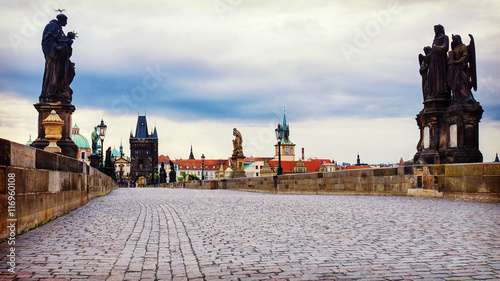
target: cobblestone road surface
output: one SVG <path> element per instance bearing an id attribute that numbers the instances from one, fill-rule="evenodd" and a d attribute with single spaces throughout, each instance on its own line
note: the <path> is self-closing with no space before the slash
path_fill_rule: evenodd
<path id="1" fill-rule="evenodd" d="M 178 189 L 118 189 L 105 197 L 97 198 L 80 208 L 41 227 L 17 237 L 17 279 L 26 280 L 55 278 L 65 280 L 83 279 L 98 280 L 259 280 L 273 279 L 288 280 L 473 280 L 500 279 L 500 204 L 491 204 L 443 200 L 396 197 L 351 196 L 277 195 L 220 190 L 206 191 Z M 8 279 L 13 276 L 6 274 L 7 261 L 4 253 L 0 264 L 1 278 Z M 8 246 L 4 242 L 0 247 L 5 254 Z"/>

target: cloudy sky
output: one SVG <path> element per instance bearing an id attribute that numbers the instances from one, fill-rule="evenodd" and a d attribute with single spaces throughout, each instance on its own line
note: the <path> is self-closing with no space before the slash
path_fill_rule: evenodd
<path id="1" fill-rule="evenodd" d="M 58 14 L 53 9 L 64 8 L 69 19 L 65 31 L 77 31 L 78 37 L 73 45 L 73 61 L 76 65 L 76 76 L 71 86 L 74 92 L 73 103 L 77 109 L 72 117 L 88 140 L 93 127 L 103 118 L 108 127 L 105 145 L 118 147 L 122 138 L 125 151 L 129 154 L 128 138 L 136 123 L 138 112 L 146 112 L 149 127 L 157 126 L 160 140 L 159 152 L 174 158 L 187 158 L 191 144 L 197 158 L 203 153 L 209 158 L 228 158 L 232 151 L 232 128 L 237 127 L 244 137 L 243 149 L 246 156 L 273 156 L 276 124 L 281 121 L 284 107 L 291 130 L 290 137 L 299 151 L 303 146 L 306 158 L 315 157 L 354 163 L 359 152 L 364 163 L 397 163 L 402 156 L 407 161 L 415 155 L 419 133 L 414 116 L 422 109 L 421 78 L 418 72 L 418 55 L 434 38 L 433 26 L 438 23 L 444 25 L 447 35 L 460 34 L 468 45 L 467 33 L 473 34 L 476 42 L 479 86 L 475 96 L 485 110 L 480 126 L 480 148 L 486 161 L 492 161 L 500 148 L 500 58 L 497 49 L 500 45 L 500 1 L 406 1 L 368 0 L 364 1 L 276 0 L 214 0 L 178 1 L 168 0 L 72 1 L 66 0 L 14 1 L 0 0 L 2 13 L 0 28 L 0 137 L 22 143 L 36 136 L 37 113 L 33 106 L 40 94 L 44 64 L 40 43 L 43 27 Z"/>

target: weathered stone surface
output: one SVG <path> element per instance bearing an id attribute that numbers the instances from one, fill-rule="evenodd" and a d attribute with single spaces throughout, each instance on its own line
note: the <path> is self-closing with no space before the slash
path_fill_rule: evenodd
<path id="1" fill-rule="evenodd" d="M 43 192 L 47 192 L 49 187 L 49 176 L 47 172 L 48 171 L 38 170 L 28 170 L 26 174 L 27 178 L 26 185 L 26 192 L 29 193 Z"/>
<path id="2" fill-rule="evenodd" d="M 473 193 L 478 192 L 478 188 L 480 184 L 480 178 L 478 177 L 446 177 L 445 180 L 444 190 L 448 192 L 458 192 Z"/>
<path id="3" fill-rule="evenodd" d="M 38 149 L 36 151 L 36 169 L 57 170 L 59 166 L 58 163 L 58 154 L 48 152 Z"/>
<path id="4" fill-rule="evenodd" d="M 484 163 L 484 175 L 493 176 L 500 176 L 500 163 Z"/>
<path id="5" fill-rule="evenodd" d="M 11 142 L 11 149 L 10 151 L 11 155 L 11 159 L 10 164 L 11 166 L 27 168 L 35 168 L 35 159 L 36 149 L 28 146 L 17 143 Z"/>
<path id="6" fill-rule="evenodd" d="M 475 176 L 481 176 L 483 173 L 484 164 L 454 164 L 450 165 L 447 165 L 445 169 L 445 176 L 450 177 L 454 177 Z"/>
<path id="7" fill-rule="evenodd" d="M 398 169 L 396 168 L 381 168 L 379 169 L 373 169 L 373 176 L 377 177 L 382 176 L 389 176 L 398 175 Z"/>
<path id="8" fill-rule="evenodd" d="M 11 149 L 11 142 L 5 139 L 0 138 L 0 151 L 3 153 L 0 153 L 0 165 L 9 166 L 11 161 L 11 154 L 9 153 Z"/>
<path id="9" fill-rule="evenodd" d="M 500 195 L 500 175 L 496 175 L 490 176 L 491 175 L 486 175 L 481 178 L 481 179 L 480 183 L 478 187 L 477 192 L 484 193 L 499 193 Z"/>

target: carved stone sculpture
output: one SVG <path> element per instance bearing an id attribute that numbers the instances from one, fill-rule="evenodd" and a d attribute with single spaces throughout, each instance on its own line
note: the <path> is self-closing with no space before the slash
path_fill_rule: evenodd
<path id="1" fill-rule="evenodd" d="M 463 45 L 460 35 L 452 35 L 452 44 L 451 42 L 452 49 L 449 53 L 448 62 L 449 66 L 448 75 L 448 83 L 452 92 L 453 100 L 457 101 L 466 100 L 474 100 L 471 89 L 477 90 L 477 84 L 475 60 L 475 47 L 474 38 L 469 34 L 471 40 L 469 46 Z"/>
<path id="2" fill-rule="evenodd" d="M 451 51 L 448 52 L 449 39 L 444 33 L 444 29 L 440 24 L 434 27 L 435 36 L 430 54 L 424 49 L 425 55 L 419 55 L 420 71 L 422 78 L 422 87 L 424 99 L 424 109 L 418 114 L 416 119 L 420 130 L 420 139 L 417 145 L 417 152 L 414 157 L 414 164 L 437 164 L 482 162 L 483 157 L 479 149 L 479 122 L 482 117 L 483 110 L 480 104 L 473 97 L 471 89 L 477 90 L 476 64 L 475 53 L 475 45 L 473 37 L 469 35 L 471 39 L 469 46 L 463 45 L 460 35 L 452 35 Z"/>
<path id="3" fill-rule="evenodd" d="M 235 138 L 233 141 L 233 156 L 243 156 L 242 142 L 243 142 L 241 134 L 235 127 L 233 130 L 233 136 L 235 136 Z"/>
<path id="4" fill-rule="evenodd" d="M 449 98 L 449 89 L 447 83 L 447 78 L 448 64 L 447 53 L 449 49 L 449 39 L 447 35 L 445 35 L 445 31 L 442 25 L 439 24 L 434 26 L 435 36 L 431 48 L 432 48 L 430 61 L 427 79 L 429 94 L 434 97 L 445 98 Z"/>

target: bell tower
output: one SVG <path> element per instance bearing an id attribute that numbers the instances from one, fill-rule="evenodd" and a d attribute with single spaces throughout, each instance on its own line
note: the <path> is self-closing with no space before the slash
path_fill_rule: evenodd
<path id="1" fill-rule="evenodd" d="M 286 113 L 284 108 L 283 122 L 282 125 L 283 131 L 281 136 L 282 142 L 281 140 L 281 145 L 275 144 L 275 154 L 274 158 L 278 159 L 279 147 L 281 148 L 281 160 L 284 161 L 295 161 L 295 144 L 290 141 L 289 138 L 290 129 L 289 131 L 289 125 L 286 120 Z"/>

